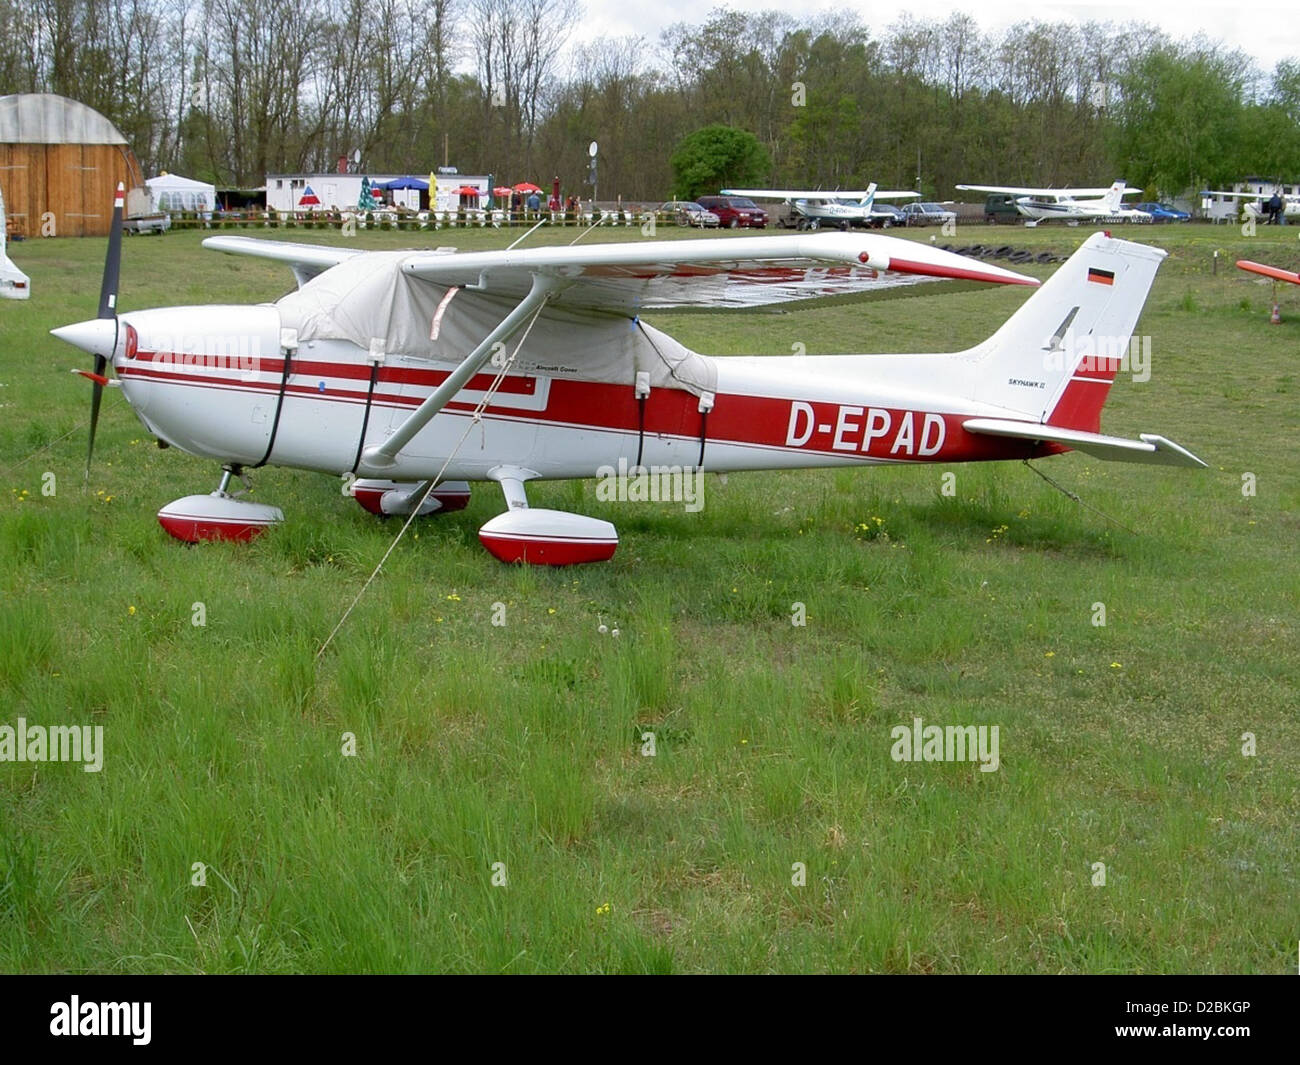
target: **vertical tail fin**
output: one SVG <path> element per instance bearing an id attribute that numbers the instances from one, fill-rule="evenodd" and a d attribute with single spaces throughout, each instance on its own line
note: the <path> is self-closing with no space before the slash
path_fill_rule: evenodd
<path id="1" fill-rule="evenodd" d="M 873 205 L 878 183 L 872 182 L 867 186 L 866 194 L 859 203 L 865 210 L 869 212 Z"/>
<path id="2" fill-rule="evenodd" d="M 977 399 L 1052 426 L 1098 432 L 1101 410 L 1122 360 L 1129 355 L 1133 332 L 1165 251 L 1096 233 L 1047 280 L 993 336 L 965 354 L 978 367 Z"/>
<path id="3" fill-rule="evenodd" d="M 1114 183 L 1103 198 L 1103 205 L 1106 211 L 1113 213 L 1123 207 L 1123 197 L 1126 186 L 1125 181 L 1121 180 Z"/>

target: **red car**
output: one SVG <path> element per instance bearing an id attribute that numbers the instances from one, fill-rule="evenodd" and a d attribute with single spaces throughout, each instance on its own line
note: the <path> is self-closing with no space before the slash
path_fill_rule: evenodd
<path id="1" fill-rule="evenodd" d="M 768 220 L 766 212 L 748 198 L 736 196 L 699 196 L 695 202 L 717 215 L 721 226 L 732 228 L 742 227 L 759 228 L 766 228 Z"/>

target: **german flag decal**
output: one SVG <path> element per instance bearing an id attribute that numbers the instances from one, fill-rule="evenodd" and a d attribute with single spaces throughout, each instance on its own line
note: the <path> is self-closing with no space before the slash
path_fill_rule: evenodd
<path id="1" fill-rule="evenodd" d="M 1100 268 L 1090 267 L 1087 274 L 1087 281 L 1107 285 L 1113 285 L 1115 275 L 1113 271 L 1098 269 Z"/>

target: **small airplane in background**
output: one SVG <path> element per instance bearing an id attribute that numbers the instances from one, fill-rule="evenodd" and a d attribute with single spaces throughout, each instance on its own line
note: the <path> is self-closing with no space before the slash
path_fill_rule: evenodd
<path id="1" fill-rule="evenodd" d="M 1153 216 L 1147 212 L 1122 206 L 1123 197 L 1142 193 L 1140 188 L 1127 188 L 1124 181 L 1118 181 L 1108 188 L 1035 188 L 966 184 L 955 185 L 958 190 L 1003 194 L 1017 197 L 1014 201 L 1017 210 L 1026 220 L 1026 226 L 1032 227 L 1043 221 L 1062 220 L 1074 226 L 1081 221 L 1093 221 L 1150 223 Z"/>
<path id="2" fill-rule="evenodd" d="M 1236 192 L 1216 190 L 1207 190 L 1200 194 L 1203 200 L 1215 197 L 1226 199 L 1235 199 L 1243 201 L 1242 208 L 1248 217 L 1259 219 L 1268 216 L 1267 204 L 1275 193 Z M 1278 193 L 1283 203 L 1283 212 L 1286 218 L 1300 220 L 1300 196 L 1293 194 L 1284 194 Z"/>
<path id="3" fill-rule="evenodd" d="M 29 277 L 10 260 L 7 254 L 7 219 L 2 191 L 0 191 L 0 297 L 19 300 L 30 299 L 31 289 Z"/>
<path id="4" fill-rule="evenodd" d="M 834 227 L 845 230 L 855 226 L 865 228 L 888 228 L 893 222 L 893 213 L 873 211 L 875 201 L 915 199 L 920 197 L 920 193 L 906 190 L 879 190 L 874 182 L 863 190 L 722 189 L 720 194 L 743 196 L 758 200 L 778 200 L 788 207 L 798 230 L 816 230 L 823 227 Z"/>
<path id="5" fill-rule="evenodd" d="M 1129 439 L 1100 434 L 1100 415 L 1164 251 L 1096 233 L 985 342 L 953 354 L 711 357 L 694 352 L 640 318 L 666 308 L 743 310 L 809 300 L 863 297 L 888 286 L 932 278 L 1037 285 L 1036 279 L 919 243 L 881 235 L 836 233 L 558 246 L 461 253 L 448 249 L 373 252 L 233 236 L 208 237 L 206 248 L 281 262 L 291 268 L 299 287 L 273 304 L 176 307 L 116 313 L 124 194 L 119 186 L 97 318 L 53 330 L 54 335 L 94 356 L 92 400 L 88 468 L 102 392 L 114 385 L 158 441 L 221 464 L 218 490 L 175 500 L 157 515 L 166 532 L 184 541 L 249 539 L 285 518 L 278 508 L 229 493 L 232 480 L 268 463 L 343 476 L 357 502 L 375 514 L 422 514 L 464 507 L 472 480 L 498 483 L 507 509 L 479 528 L 481 543 L 501 561 L 554 565 L 607 560 L 619 542 L 613 524 L 593 517 L 529 506 L 525 488 L 530 480 L 602 477 L 604 470 L 717 472 L 1032 459 L 1077 449 L 1102 459 L 1185 466 L 1206 464 L 1160 435 Z"/>

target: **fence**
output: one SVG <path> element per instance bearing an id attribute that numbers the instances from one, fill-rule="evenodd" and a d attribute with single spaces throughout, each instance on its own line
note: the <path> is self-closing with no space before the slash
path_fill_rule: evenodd
<path id="1" fill-rule="evenodd" d="M 418 231 L 448 228 L 529 227 L 545 218 L 550 225 L 584 227 L 596 224 L 615 226 L 646 226 L 652 218 L 655 226 L 674 226 L 679 224 L 676 214 L 629 207 L 568 212 L 532 211 L 424 211 L 417 214 L 382 211 L 370 212 L 307 211 L 293 212 L 258 210 L 215 212 L 208 215 L 191 212 L 171 213 L 171 229 L 176 230 L 198 229 L 213 230 L 268 229 L 339 230 L 348 224 L 360 229 L 387 231 Z"/>

